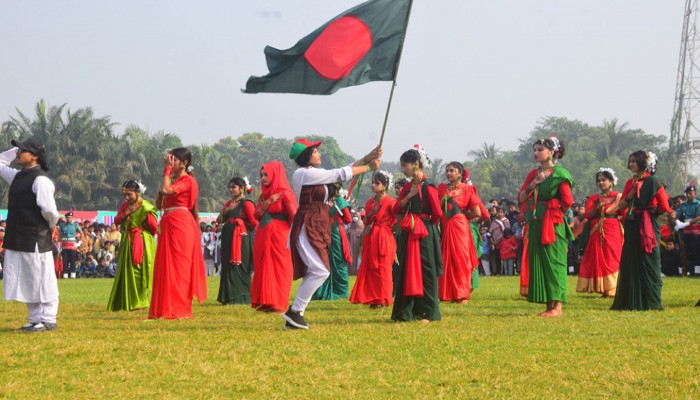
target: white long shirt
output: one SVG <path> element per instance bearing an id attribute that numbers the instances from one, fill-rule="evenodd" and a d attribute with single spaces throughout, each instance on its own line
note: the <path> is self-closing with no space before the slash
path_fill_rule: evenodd
<path id="1" fill-rule="evenodd" d="M 293 173 L 292 180 L 292 185 L 297 201 L 299 203 L 302 186 L 328 184 L 348 181 L 353 178 L 352 167 L 352 163 L 347 166 L 329 170 L 320 168 L 308 167 L 300 167 Z M 328 192 L 326 188 L 324 202 L 328 202 Z"/>
<path id="2" fill-rule="evenodd" d="M 34 252 L 25 252 L 6 249 L 3 282 L 3 294 L 5 300 L 14 300 L 27 303 L 46 303 L 58 299 L 58 290 L 54 267 L 53 255 L 51 251 L 40 253 L 37 245 Z M 52 228 L 57 222 L 59 217 L 54 198 L 55 187 L 53 183 L 48 177 L 40 176 L 33 181 L 32 192 L 37 195 L 37 204 L 40 208 L 43 216 Z M 9 164 L 16 158 L 16 147 L 0 154 L 0 178 L 11 184 L 19 170 L 10 168 Z"/>

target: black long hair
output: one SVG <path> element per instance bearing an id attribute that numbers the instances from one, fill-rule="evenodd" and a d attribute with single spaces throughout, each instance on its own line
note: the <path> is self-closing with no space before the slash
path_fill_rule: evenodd
<path id="1" fill-rule="evenodd" d="M 318 146 L 311 146 L 309 147 L 308 147 L 298 155 L 295 159 L 295 163 L 300 167 L 305 167 L 309 166 L 311 156 L 313 152 Z"/>
<path id="2" fill-rule="evenodd" d="M 555 145 L 554 141 L 550 138 L 537 139 L 533 144 L 533 147 L 538 144 L 542 145 L 548 149 L 554 151 L 553 158 L 559 160 L 564 157 L 565 151 L 565 145 L 563 140 L 559 139 L 559 147 L 555 152 Z"/>
<path id="3" fill-rule="evenodd" d="M 421 160 L 420 154 L 417 150 L 413 149 L 412 149 L 405 151 L 400 157 L 400 162 L 405 163 L 412 163 L 419 162 L 419 166 L 422 170 L 424 168 L 423 164 Z"/>
<path id="4" fill-rule="evenodd" d="M 183 163 L 184 163 L 186 168 L 191 166 L 192 162 L 192 154 L 188 149 L 184 147 L 179 147 L 181 148 L 176 148 L 171 150 L 172 155 Z M 190 211 L 197 222 L 199 221 L 198 214 L 199 212 L 198 203 L 196 200 L 193 207 Z M 187 173 L 194 178 L 194 174 L 191 170 Z"/>

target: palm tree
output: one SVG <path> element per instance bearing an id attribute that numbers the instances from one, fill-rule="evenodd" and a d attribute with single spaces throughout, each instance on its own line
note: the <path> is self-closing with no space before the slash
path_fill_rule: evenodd
<path id="1" fill-rule="evenodd" d="M 609 121 L 604 119 L 603 126 L 601 129 L 601 138 L 598 142 L 598 158 L 600 161 L 604 161 L 609 157 L 613 155 L 617 155 L 624 158 L 625 154 L 621 154 L 627 146 L 628 130 L 627 131 L 628 123 L 619 124 L 618 119 L 616 118 Z"/>
<path id="2" fill-rule="evenodd" d="M 475 150 L 470 150 L 468 153 L 469 156 L 474 158 L 476 162 L 483 160 L 495 160 L 500 156 L 501 152 L 500 148 L 495 145 L 495 143 L 487 144 L 489 143 L 484 142 L 480 148 Z"/>

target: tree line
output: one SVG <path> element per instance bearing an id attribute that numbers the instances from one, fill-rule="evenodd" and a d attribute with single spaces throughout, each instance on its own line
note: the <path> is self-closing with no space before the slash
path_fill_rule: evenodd
<path id="1" fill-rule="evenodd" d="M 129 179 L 139 179 L 149 188 L 145 197 L 153 200 L 160 184 L 163 155 L 170 149 L 184 146 L 176 134 L 162 132 L 150 133 L 134 125 L 127 125 L 122 134 L 116 132 L 117 124 L 107 116 L 95 116 L 90 106 L 73 111 L 65 105 L 49 106 L 42 99 L 36 105 L 31 116 L 17 109 L 17 114 L 1 124 L 0 141 L 8 146 L 12 139 L 23 140 L 29 137 L 36 137 L 46 144 L 50 169 L 49 174 L 56 184 L 56 201 L 59 209 L 94 210 L 116 210 L 123 200 L 120 189 L 123 182 Z M 576 182 L 574 193 L 577 200 L 595 192 L 595 172 L 602 166 L 614 168 L 620 180 L 618 190 L 629 176 L 626 166 L 628 154 L 639 149 L 650 149 L 661 157 L 667 147 L 667 137 L 646 134 L 641 129 L 629 129 L 627 125 L 616 120 L 606 121 L 600 126 L 592 126 L 580 121 L 557 117 L 548 117 L 541 120 L 528 135 L 521 139 L 517 150 L 503 151 L 494 144 L 485 143 L 465 154 L 465 160 L 444 160 L 434 156 L 432 168 L 426 172 L 438 182 L 443 181 L 444 167 L 448 161 L 463 161 L 482 198 L 514 198 L 525 176 L 534 166 L 532 159 L 532 144 L 536 139 L 554 134 L 566 143 L 566 154 L 561 164 L 570 171 Z M 296 166 L 287 156 L 293 139 L 267 137 L 257 131 L 236 137 L 226 137 L 211 145 L 201 144 L 187 145 L 193 155 L 193 164 L 200 190 L 199 205 L 202 211 L 218 211 L 227 199 L 227 183 L 233 176 L 248 176 L 259 193 L 259 172 L 261 165 L 271 160 L 283 161 L 289 178 Z M 308 139 L 323 141 L 323 167 L 330 168 L 345 165 L 353 161 L 353 157 L 343 151 L 333 137 L 313 136 Z M 368 175 L 359 193 L 358 204 L 363 204 L 371 195 Z M 386 161 L 381 167 L 398 177 L 402 177 L 398 162 Z M 658 175 L 666 182 L 670 173 L 661 158 Z M 0 185 L 0 197 L 6 205 L 9 185 Z M 683 191 L 681 187 L 670 187 L 672 193 Z"/>

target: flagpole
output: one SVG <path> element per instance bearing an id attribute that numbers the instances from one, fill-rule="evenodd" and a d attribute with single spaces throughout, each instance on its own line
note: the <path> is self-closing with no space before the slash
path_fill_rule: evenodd
<path id="1" fill-rule="evenodd" d="M 397 82 L 396 83 L 401 58 L 408 28 L 408 24 L 413 4 L 413 0 L 409 0 L 409 4 L 405 22 L 405 32 L 401 44 L 401 51 L 398 56 L 395 67 L 393 79 L 384 119 L 382 130 L 378 147 L 382 146 L 387 124 L 394 92 Z M 358 183 L 357 192 L 359 196 L 359 189 L 362 185 L 364 175 L 362 174 L 354 177 L 351 183 L 349 192 L 348 193 L 348 198 L 351 198 L 352 188 L 355 183 Z M 374 178 L 376 171 L 372 171 L 372 180 Z M 357 201 L 355 197 L 354 201 Z"/>
<path id="2" fill-rule="evenodd" d="M 401 44 L 401 51 L 398 56 L 395 68 L 394 77 L 391 88 L 385 115 L 383 126 L 379 143 L 379 147 L 382 146 L 387 124 L 391 106 L 393 98 L 394 90 L 397 84 L 397 78 L 402 54 L 406 36 L 408 29 L 408 23 L 410 18 L 413 2 L 413 0 L 409 0 L 408 12 L 407 12 L 405 24 L 405 32 L 404 37 Z"/>

